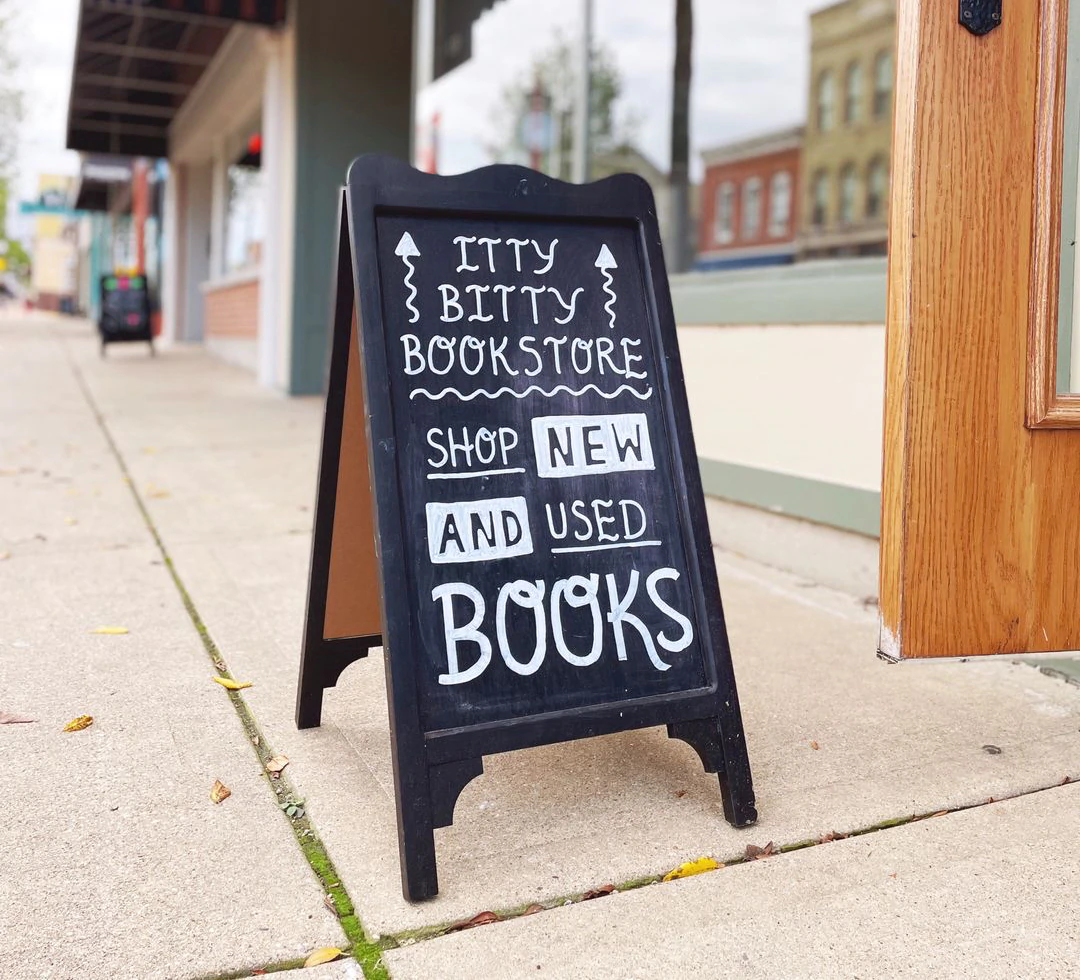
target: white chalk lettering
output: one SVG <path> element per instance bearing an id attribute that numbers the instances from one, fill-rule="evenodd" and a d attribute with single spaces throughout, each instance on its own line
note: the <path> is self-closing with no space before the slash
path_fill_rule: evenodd
<path id="1" fill-rule="evenodd" d="M 599 588 L 599 576 L 594 573 L 588 576 L 573 575 L 564 580 L 557 581 L 553 586 L 551 597 L 551 618 L 552 636 L 557 651 L 568 663 L 580 667 L 589 666 L 598 660 L 602 651 L 603 641 L 602 617 L 597 596 Z M 592 637 L 591 646 L 587 654 L 581 655 L 571 651 L 565 641 L 560 599 L 571 608 L 589 607 L 592 615 Z"/>
<path id="2" fill-rule="evenodd" d="M 431 502 L 426 503 L 426 516 L 429 558 L 435 564 L 487 561 L 529 554 L 534 552 L 525 497 L 507 497 L 473 501 Z"/>
<path id="3" fill-rule="evenodd" d="M 480 592 L 474 587 L 465 583 L 450 583 L 437 586 L 432 591 L 432 600 L 441 601 L 446 645 L 448 672 L 438 676 L 439 685 L 451 685 L 465 683 L 481 675 L 490 663 L 492 655 L 492 646 L 489 638 L 477 629 L 484 619 L 486 605 Z M 453 598 L 457 594 L 473 602 L 473 615 L 469 622 L 460 626 L 454 626 Z M 477 660 L 465 670 L 461 670 L 458 655 L 458 644 L 463 641 L 476 643 L 480 653 Z"/>
<path id="4" fill-rule="evenodd" d="M 533 443 L 538 475 L 544 479 L 635 470 L 651 470 L 655 468 L 647 420 L 643 413 L 614 415 L 536 417 L 532 419 Z"/>
<path id="5" fill-rule="evenodd" d="M 542 580 L 533 581 L 517 580 L 504 585 L 499 592 L 496 609 L 496 635 L 500 653 L 507 667 L 512 671 L 522 676 L 531 675 L 539 669 L 545 658 L 547 646 L 547 627 L 544 605 L 546 586 Z M 511 651 L 507 635 L 507 601 L 512 601 L 515 605 L 534 611 L 536 635 L 533 652 L 529 660 L 523 663 L 517 660 Z"/>
<path id="6" fill-rule="evenodd" d="M 468 264 L 467 255 L 467 245 L 477 242 L 476 236 L 458 236 L 453 239 L 454 243 L 460 245 L 461 253 L 461 262 L 457 267 L 456 271 L 460 272 L 465 271 L 478 271 L 480 266 Z"/>
<path id="7" fill-rule="evenodd" d="M 662 566 L 646 574 L 633 567 L 628 573 L 605 573 L 602 595 L 599 574 L 574 575 L 554 582 L 549 593 L 543 580 L 512 580 L 491 591 L 492 602 L 488 603 L 477 588 L 462 582 L 443 584 L 432 591 L 433 600 L 441 602 L 448 671 L 438 676 L 441 684 L 465 683 L 480 676 L 490 666 L 496 645 L 505 664 L 513 673 L 524 677 L 539 671 L 546 659 L 549 635 L 561 659 L 575 667 L 588 668 L 599 661 L 605 648 L 614 651 L 614 663 L 626 663 L 642 649 L 652 668 L 661 673 L 673 666 L 660 657 L 659 649 L 675 654 L 689 647 L 695 637 L 692 622 L 658 595 L 657 582 L 680 580 L 677 569 Z M 672 639 L 647 623 L 655 609 L 678 625 L 680 633 Z M 478 655 L 472 663 L 463 667 L 459 644 L 475 643 Z M 513 607 L 533 612 L 532 627 L 511 619 Z M 588 615 L 576 614 L 572 628 L 565 620 L 572 610 L 586 610 Z M 574 650 L 568 645 L 571 639 L 587 645 L 585 649 Z M 495 607 L 493 624 L 486 621 L 486 614 L 491 605 Z M 642 640 L 639 648 L 626 637 L 635 633 Z M 467 622 L 455 621 L 455 598 L 459 617 L 466 616 Z M 531 644 L 531 654 L 523 659 Z"/>
<path id="8" fill-rule="evenodd" d="M 460 291 L 451 284 L 442 284 L 437 286 L 442 298 L 443 311 L 440 316 L 440 320 L 447 323 L 456 322 L 464 316 L 464 309 L 458 301 L 460 297 Z M 456 315 L 450 316 L 450 310 L 452 306 L 456 311 Z"/>

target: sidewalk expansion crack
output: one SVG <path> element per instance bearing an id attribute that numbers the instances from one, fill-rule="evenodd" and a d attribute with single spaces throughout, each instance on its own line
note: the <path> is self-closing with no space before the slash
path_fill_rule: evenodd
<path id="1" fill-rule="evenodd" d="M 605 897 L 610 894 L 632 891 L 643 887 L 666 883 L 664 875 L 657 874 L 628 880 L 615 885 L 602 885 L 590 890 L 568 894 L 542 902 L 491 911 L 494 917 L 472 925 L 472 919 L 465 919 L 454 922 L 391 934 L 382 938 L 383 949 L 399 948 L 440 937 L 462 929 L 501 922 Z M 725 869 L 774 856 L 808 849 L 843 840 L 860 837 L 931 819 L 1054 790 L 1074 781 L 1067 775 L 1063 780 L 1054 784 L 936 811 L 908 815 L 890 819 L 844 833 L 830 832 L 821 837 L 773 847 L 755 858 L 746 853 L 723 859 L 717 858 L 718 868 L 701 873 L 716 873 Z M 473 917 L 484 915 L 487 909 Z"/>
<path id="2" fill-rule="evenodd" d="M 266 765 L 276 756 L 263 734 L 252 710 L 240 692 L 223 690 L 237 714 L 263 770 L 263 774 L 311 869 L 329 900 L 349 943 L 348 951 L 360 964 L 367 980 L 387 980 L 388 974 L 381 957 L 384 944 L 375 943 L 367 937 L 348 892 L 310 818 L 304 810 L 293 811 L 300 815 L 290 817 L 283 808 L 299 798 L 294 786 L 283 771 L 272 776 Z M 222 652 L 216 644 L 176 569 L 163 540 L 137 488 L 120 450 L 79 367 L 67 346 L 61 342 L 75 378 L 119 468 L 176 589 L 217 675 L 224 679 L 233 680 Z M 220 975 L 226 977 L 251 975 L 248 969 Z"/>

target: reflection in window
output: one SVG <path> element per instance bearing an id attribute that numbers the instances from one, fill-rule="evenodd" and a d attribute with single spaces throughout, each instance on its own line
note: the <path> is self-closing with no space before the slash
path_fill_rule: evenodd
<path id="1" fill-rule="evenodd" d="M 839 221 L 843 224 L 852 224 L 855 219 L 855 208 L 858 189 L 858 176 L 854 164 L 848 164 L 842 170 L 840 180 L 840 196 Z"/>
<path id="2" fill-rule="evenodd" d="M 866 214 L 867 218 L 874 219 L 884 216 L 885 205 L 888 188 L 888 169 L 886 161 L 881 157 L 877 157 L 872 161 L 868 170 L 867 181 L 867 191 Z"/>
<path id="3" fill-rule="evenodd" d="M 835 97 L 833 73 L 829 70 L 824 70 L 819 77 L 817 92 L 817 127 L 820 132 L 828 132 L 833 128 L 835 111 Z"/>
<path id="4" fill-rule="evenodd" d="M 812 224 L 818 228 L 824 227 L 828 219 L 828 200 L 829 196 L 828 173 L 824 170 L 820 170 L 815 173 L 812 186 L 813 192 Z"/>
<path id="5" fill-rule="evenodd" d="M 878 54 L 875 60 L 874 81 L 873 114 L 876 119 L 880 119 L 887 115 L 890 109 L 893 78 L 892 57 L 891 52 L 883 51 Z"/>
<path id="6" fill-rule="evenodd" d="M 861 114 L 862 90 L 862 67 L 860 63 L 854 62 L 847 67 L 845 79 L 845 89 L 844 120 L 846 124 L 852 124 L 858 122 Z"/>
<path id="7" fill-rule="evenodd" d="M 242 163 L 229 165 L 227 173 L 228 188 L 224 254 L 227 273 L 258 266 L 260 258 L 264 233 L 264 220 L 262 174 L 260 167 Z"/>
<path id="8" fill-rule="evenodd" d="M 756 239 L 760 235 L 762 219 L 762 180 L 758 177 L 753 177 L 744 182 L 743 191 L 742 237 L 746 241 Z"/>
<path id="9" fill-rule="evenodd" d="M 724 182 L 719 186 L 716 197 L 715 216 L 715 242 L 720 245 L 729 244 L 734 240 L 734 228 L 735 188 L 732 182 Z"/>
<path id="10" fill-rule="evenodd" d="M 769 194 L 769 233 L 771 237 L 781 237 L 787 234 L 790 218 L 792 198 L 792 181 L 791 174 L 787 171 L 781 171 L 774 174 L 771 179 Z"/>

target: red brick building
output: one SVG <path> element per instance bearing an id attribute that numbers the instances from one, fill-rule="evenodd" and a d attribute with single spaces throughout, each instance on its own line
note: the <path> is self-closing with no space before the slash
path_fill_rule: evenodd
<path id="1" fill-rule="evenodd" d="M 797 126 L 704 151 L 702 155 L 706 168 L 701 197 L 697 269 L 733 268 L 791 263 L 794 259 L 798 209 L 801 191 L 800 161 L 804 127 Z"/>

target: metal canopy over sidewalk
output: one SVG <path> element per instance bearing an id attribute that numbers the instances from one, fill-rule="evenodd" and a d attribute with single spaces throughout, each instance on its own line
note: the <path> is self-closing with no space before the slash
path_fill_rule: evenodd
<path id="1" fill-rule="evenodd" d="M 130 155 L 167 156 L 167 128 L 224 40 L 233 23 L 240 22 L 274 27 L 285 21 L 286 0 L 81 0 L 69 109 L 66 145 L 71 150 Z"/>

